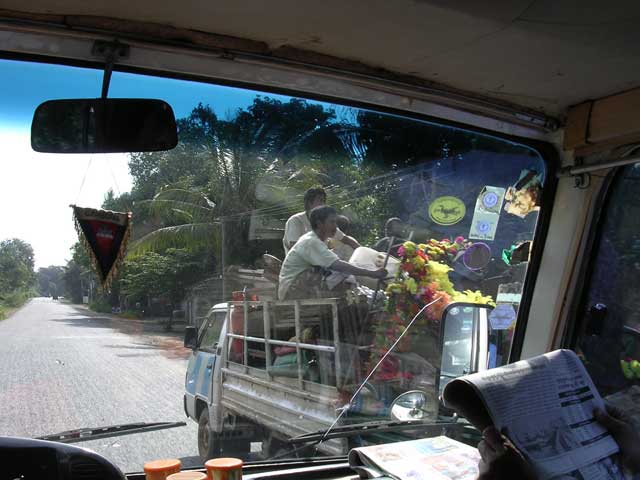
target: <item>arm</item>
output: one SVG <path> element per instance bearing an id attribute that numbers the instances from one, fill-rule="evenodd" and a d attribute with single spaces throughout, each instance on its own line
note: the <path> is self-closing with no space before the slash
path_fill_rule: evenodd
<path id="1" fill-rule="evenodd" d="M 372 270 L 361 268 L 341 260 L 337 260 L 330 265 L 329 269 L 347 274 L 351 274 L 359 276 L 364 276 L 381 279 L 385 278 L 388 274 L 387 270 L 383 268 Z"/>
<path id="2" fill-rule="evenodd" d="M 354 238 L 346 235 L 338 228 L 334 237 L 335 239 L 340 241 L 349 246 L 355 250 L 357 248 L 361 246 Z"/>
<path id="3" fill-rule="evenodd" d="M 353 238 L 353 237 L 345 235 L 341 240 L 343 243 L 353 248 L 354 250 L 361 246 L 358 241 Z"/>

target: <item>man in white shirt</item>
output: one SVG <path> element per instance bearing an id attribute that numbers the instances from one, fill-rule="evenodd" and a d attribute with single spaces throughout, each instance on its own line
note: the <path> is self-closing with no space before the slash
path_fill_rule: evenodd
<path id="1" fill-rule="evenodd" d="M 284 250 L 286 255 L 296 242 L 306 233 L 310 232 L 312 229 L 309 218 L 309 212 L 316 207 L 326 205 L 326 191 L 322 188 L 310 188 L 305 192 L 304 199 L 304 203 L 305 211 L 293 215 L 286 221 L 283 243 Z M 335 233 L 331 238 L 341 242 L 355 249 L 360 246 L 358 242 L 351 237 L 344 234 L 340 229 L 336 229 Z"/>
<path id="2" fill-rule="evenodd" d="M 323 205 L 313 208 L 309 215 L 309 220 L 312 230 L 302 235 L 288 253 L 280 270 L 278 296 L 282 300 L 296 298 L 306 298 L 313 297 L 315 292 L 320 287 L 321 275 L 313 272 L 314 267 L 360 276 L 367 276 L 379 279 L 387 277 L 387 271 L 383 268 L 372 270 L 357 267 L 342 260 L 326 246 L 326 240 L 336 235 L 336 211 L 331 207 Z"/>

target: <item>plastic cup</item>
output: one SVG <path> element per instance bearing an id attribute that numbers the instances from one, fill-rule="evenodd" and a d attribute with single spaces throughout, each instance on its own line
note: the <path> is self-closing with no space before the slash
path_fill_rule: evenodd
<path id="1" fill-rule="evenodd" d="M 208 480 L 241 480 L 242 476 L 242 468 L 243 464 L 242 460 L 235 458 L 224 458 L 210 459 L 204 464 L 207 471 Z"/>
<path id="2" fill-rule="evenodd" d="M 162 459 L 144 463 L 144 469 L 146 480 L 165 480 L 168 476 L 179 472 L 181 467 L 181 461 L 177 459 Z"/>
<path id="3" fill-rule="evenodd" d="M 207 480 L 208 476 L 205 472 L 195 471 L 184 471 L 172 474 L 167 477 L 166 480 Z"/>

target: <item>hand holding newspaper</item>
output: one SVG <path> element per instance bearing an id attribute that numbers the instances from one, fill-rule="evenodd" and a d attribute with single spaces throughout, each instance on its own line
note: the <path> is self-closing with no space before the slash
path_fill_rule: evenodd
<path id="1" fill-rule="evenodd" d="M 491 425 L 508 437 L 524 456 L 535 468 L 542 480 L 550 478 L 575 478 L 587 480 L 624 479 L 622 473 L 610 457 L 619 450 L 614 438 L 593 418 L 594 409 L 605 409 L 604 403 L 579 358 L 571 350 L 558 350 L 530 359 L 452 380 L 445 388 L 443 395 L 445 403 L 467 419 L 481 431 Z"/>

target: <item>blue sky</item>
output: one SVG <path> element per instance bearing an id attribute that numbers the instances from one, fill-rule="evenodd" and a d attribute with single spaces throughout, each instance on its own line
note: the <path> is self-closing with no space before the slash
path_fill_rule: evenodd
<path id="1" fill-rule="evenodd" d="M 129 191 L 131 187 L 127 154 L 93 155 L 60 155 L 35 153 L 30 146 L 30 126 L 34 110 L 42 101 L 59 98 L 95 98 L 100 96 L 103 72 L 98 70 L 37 63 L 0 60 L 0 143 L 2 147 L 0 158 L 0 239 L 18 237 L 28 242 L 34 247 L 36 268 L 51 265 L 64 265 L 69 257 L 69 249 L 77 238 L 71 219 L 70 204 L 100 208 L 105 193 L 112 188 L 117 194 Z M 161 98 L 171 105 L 177 118 L 186 117 L 197 103 L 209 104 L 222 119 L 237 109 L 250 106 L 257 93 L 248 90 L 208 84 L 114 72 L 109 91 L 109 97 L 124 97 Z"/>
<path id="2" fill-rule="evenodd" d="M 100 96 L 102 83 L 103 72 L 99 70 L 44 64 L 4 60 L 0 60 L 0 126 L 14 130 L 29 130 L 33 112 L 38 105 L 46 100 L 60 98 L 95 98 Z M 109 89 L 109 97 L 121 97 L 158 98 L 166 101 L 172 106 L 177 119 L 187 116 L 198 102 L 210 105 L 218 116 L 225 117 L 228 113 L 251 104 L 256 95 L 253 91 L 237 88 L 164 78 L 114 72 Z M 279 97 L 286 101 L 288 97 Z"/>

